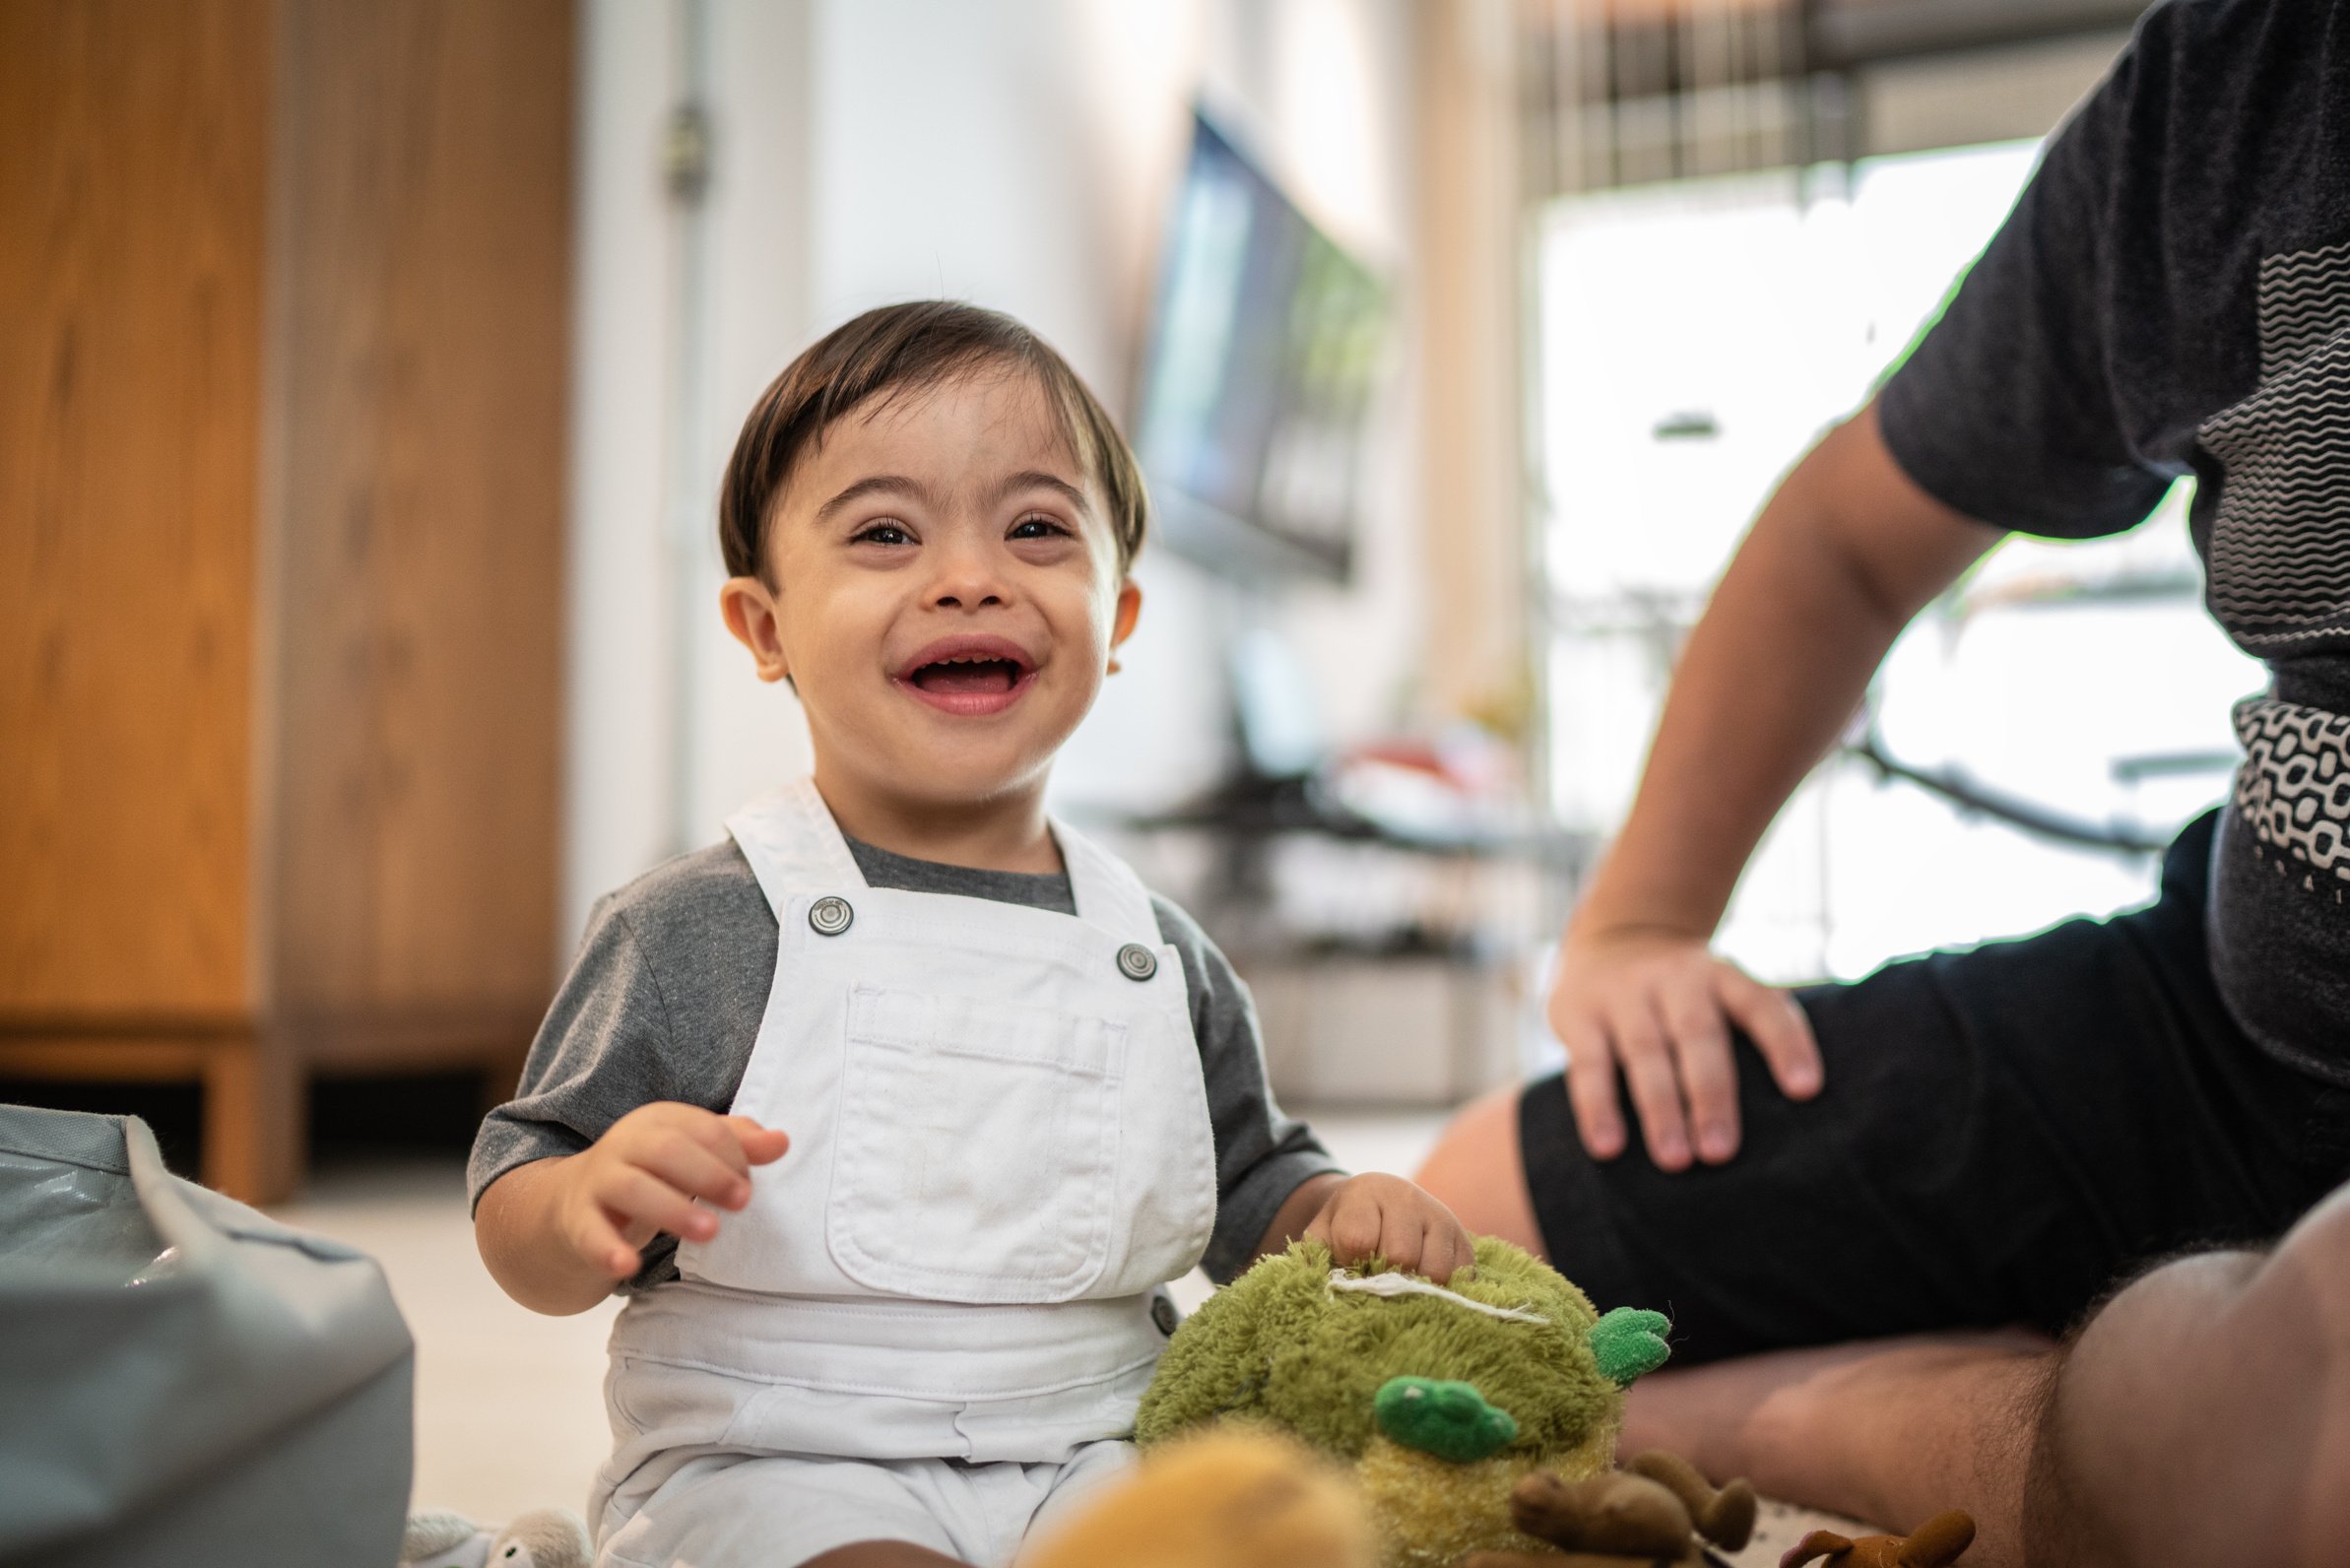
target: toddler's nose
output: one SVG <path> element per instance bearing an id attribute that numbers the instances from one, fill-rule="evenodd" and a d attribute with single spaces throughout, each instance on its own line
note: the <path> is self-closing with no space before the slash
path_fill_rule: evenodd
<path id="1" fill-rule="evenodd" d="M 1004 602 L 1001 596 L 993 591 L 985 589 L 944 589 L 936 595 L 934 602 L 939 608 L 975 608 L 1000 605 Z"/>
<path id="2" fill-rule="evenodd" d="M 971 549 L 950 549 L 939 557 L 937 576 L 931 584 L 930 597 L 935 608 L 967 610 L 1004 605 L 1007 601 L 1006 585 L 982 553 Z"/>

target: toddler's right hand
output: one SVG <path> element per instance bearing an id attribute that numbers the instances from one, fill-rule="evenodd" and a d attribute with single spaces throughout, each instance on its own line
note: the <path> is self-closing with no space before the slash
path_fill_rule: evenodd
<path id="1" fill-rule="evenodd" d="M 641 1268 L 640 1249 L 660 1231 L 702 1242 L 716 1235 L 719 1217 L 694 1200 L 732 1210 L 744 1208 L 751 1198 L 750 1167 L 777 1160 L 789 1146 L 788 1136 L 742 1116 L 726 1116 L 680 1102 L 653 1102 L 622 1116 L 591 1147 L 567 1161 L 555 1219 L 565 1243 L 583 1261 L 615 1280 L 626 1279 Z"/>

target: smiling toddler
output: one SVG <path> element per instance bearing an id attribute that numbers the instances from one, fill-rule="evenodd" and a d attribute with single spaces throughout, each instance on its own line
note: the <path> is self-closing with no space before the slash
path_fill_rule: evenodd
<path id="1" fill-rule="evenodd" d="M 733 816 L 724 843 L 678 858 L 603 900 L 528 1060 L 518 1097 L 487 1119 L 469 1170 L 482 1256 L 509 1295 L 543 1313 L 575 1313 L 621 1289 L 606 1392 L 617 1446 L 590 1504 L 602 1564 L 1007 1564 L 1030 1529 L 1127 1462 L 1136 1404 L 1177 1316 L 1162 1286 L 1201 1264 L 1219 1280 L 1303 1234 L 1443 1279 L 1469 1261 L 1469 1239 L 1443 1206 L 1401 1178 L 1340 1175 L 1313 1136 L 1270 1099 L 1252 1007 L 1225 959 L 1191 920 L 1112 856 L 1044 813 L 1052 758 L 1093 703 L 1142 609 L 1129 569 L 1144 533 L 1147 500 L 1131 453 L 1100 405 L 1057 354 L 1012 319 L 961 304 L 929 302 L 877 309 L 835 330 L 787 368 L 751 411 L 730 464 L 722 506 L 723 617 L 765 680 L 792 683 L 813 738 L 814 771 Z"/>

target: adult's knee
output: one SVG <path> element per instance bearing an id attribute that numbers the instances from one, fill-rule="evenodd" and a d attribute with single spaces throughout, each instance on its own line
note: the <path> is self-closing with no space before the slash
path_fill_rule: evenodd
<path id="1" fill-rule="evenodd" d="M 2341 1193 L 2269 1253 L 2215 1253 L 2182 1260 L 2152 1272 L 2114 1298 L 2076 1336 L 2039 1424 L 2024 1507 L 2031 1563 L 2077 1568 L 2151 1568 L 2176 1562 L 2337 1563 L 2343 1532 L 2350 1529 L 2350 1426 L 2337 1400 L 2350 1327 L 2350 1193 Z"/>

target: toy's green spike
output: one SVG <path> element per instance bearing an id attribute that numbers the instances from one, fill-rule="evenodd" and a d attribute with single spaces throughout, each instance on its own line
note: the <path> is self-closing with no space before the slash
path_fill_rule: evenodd
<path id="1" fill-rule="evenodd" d="M 1374 1410 L 1381 1429 L 1396 1442 L 1446 1461 L 1465 1464 L 1487 1458 L 1512 1442 L 1519 1432 L 1516 1420 L 1505 1411 L 1489 1404 L 1472 1384 L 1401 1375 L 1383 1384 L 1374 1398 Z"/>
<path id="2" fill-rule="evenodd" d="M 1635 1380 L 1662 1367 L 1671 1354 L 1665 1338 L 1672 1325 L 1664 1314 L 1643 1309 L 1617 1308 L 1602 1315 L 1588 1335 L 1599 1372 L 1620 1387 L 1629 1387 Z"/>

